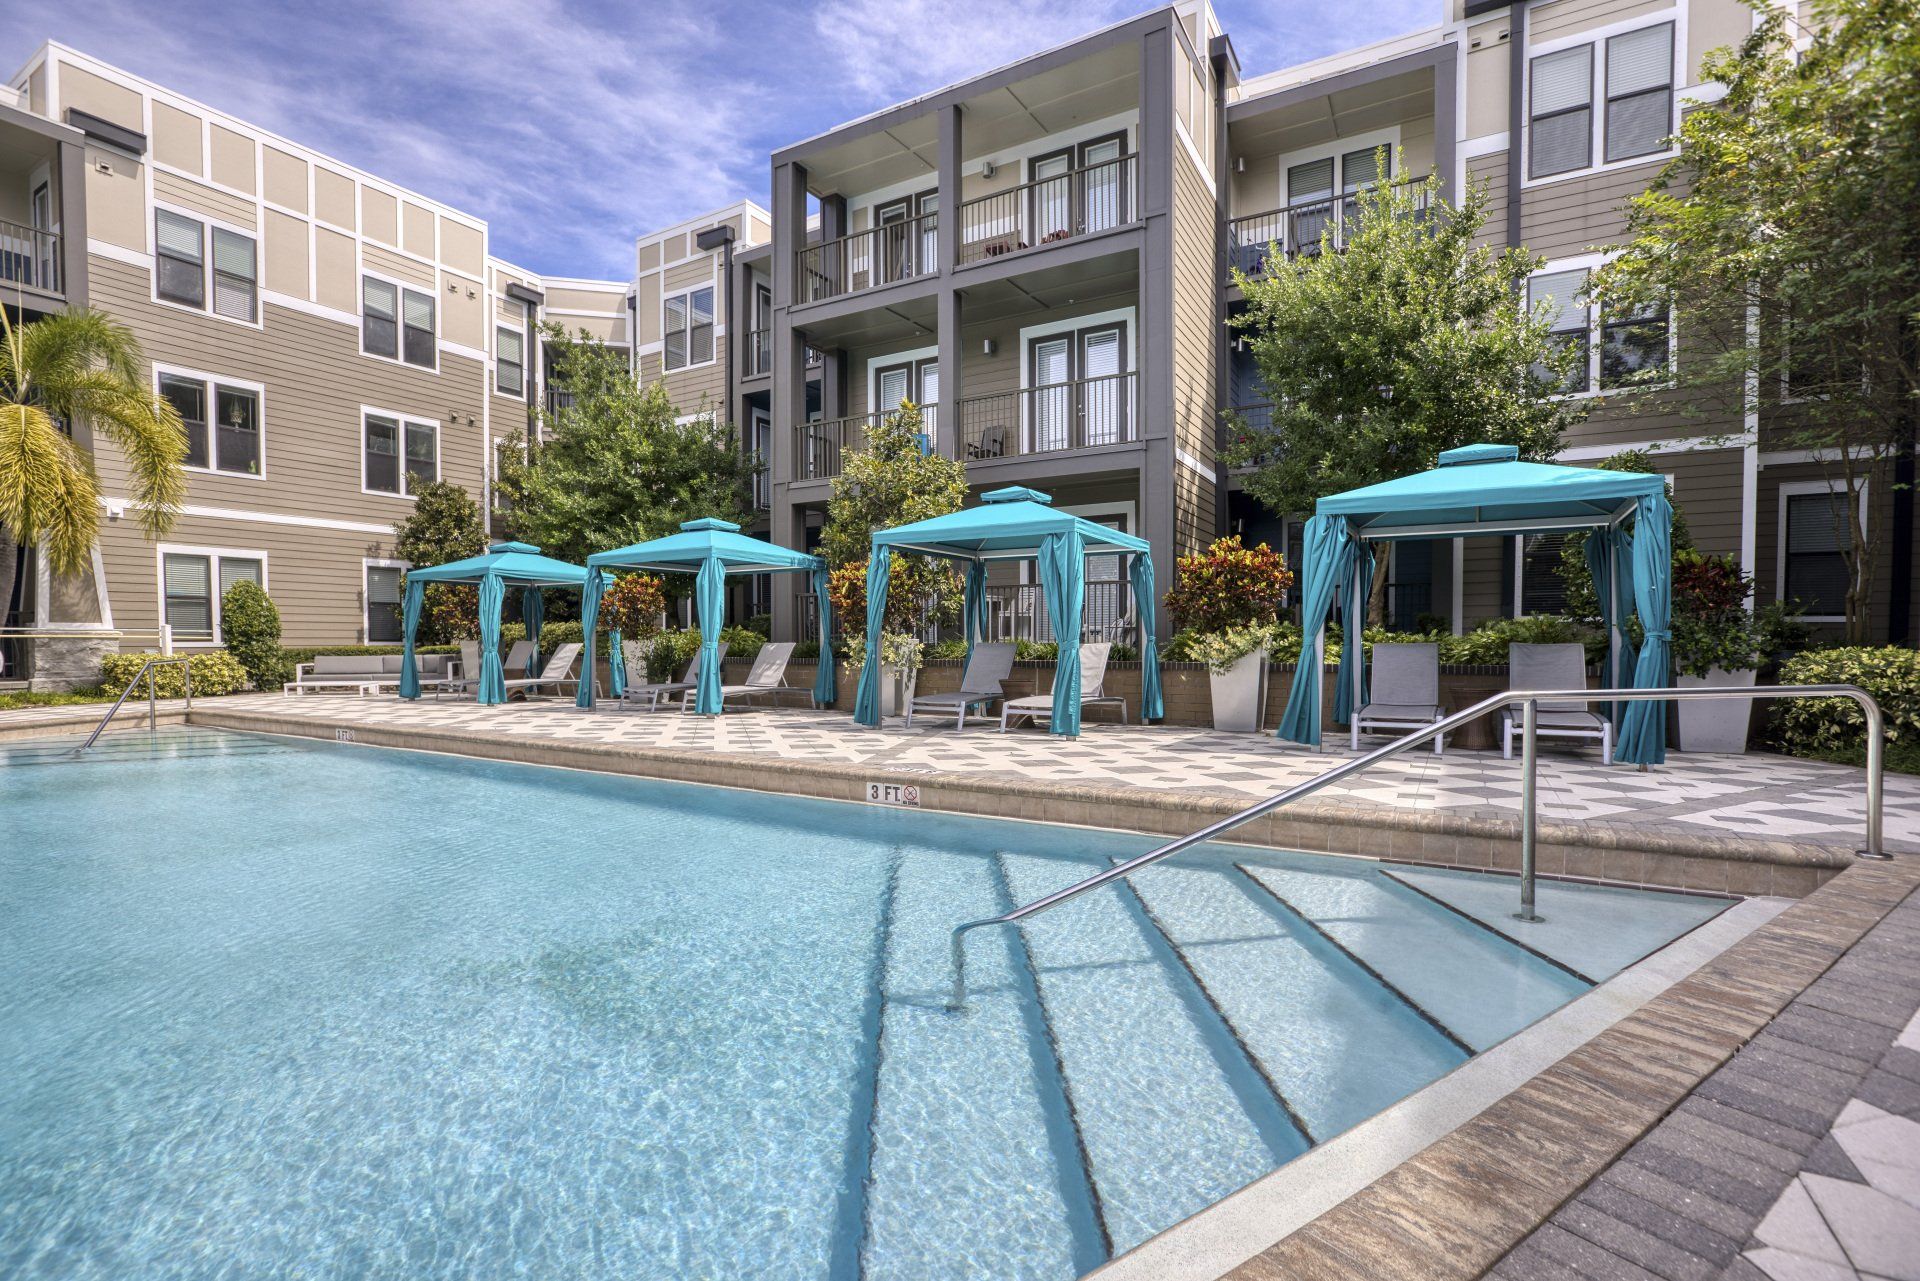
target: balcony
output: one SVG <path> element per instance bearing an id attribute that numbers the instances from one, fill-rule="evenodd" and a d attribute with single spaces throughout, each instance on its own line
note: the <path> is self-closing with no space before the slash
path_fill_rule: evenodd
<path id="1" fill-rule="evenodd" d="M 52 295 L 64 294 L 60 277 L 61 236 L 57 233 L 0 220 L 0 282 Z"/>
<path id="2" fill-rule="evenodd" d="M 1357 231 L 1360 220 L 1359 194 L 1350 193 L 1340 196 L 1327 196 L 1296 202 L 1285 207 L 1232 219 L 1229 224 L 1231 265 L 1250 277 L 1266 273 L 1275 248 L 1287 259 L 1319 254 L 1328 243 L 1337 252 L 1345 249 L 1350 232 Z"/>
<path id="3" fill-rule="evenodd" d="M 1046 643 L 1056 640 L 1041 588 L 1038 584 L 989 584 L 985 590 L 984 640 L 992 642 L 1027 641 Z M 1082 631 L 1082 643 L 1133 643 L 1137 640 L 1128 584 L 1117 579 L 1089 579 L 1085 585 Z M 794 597 L 800 640 L 818 641 L 818 604 L 810 591 L 798 591 Z M 925 624 L 915 630 L 924 640 L 933 641 L 958 630 Z M 1119 557 L 1091 558 L 1090 569 L 1118 568 Z"/>
<path id="4" fill-rule="evenodd" d="M 772 371 L 772 330 L 765 328 L 746 330 L 744 349 L 743 377 L 769 376 Z M 822 357 L 820 351 L 808 345 L 805 349 L 805 363 L 809 370 L 817 369 L 821 365 Z"/>
<path id="5" fill-rule="evenodd" d="M 1138 438 L 1135 373 L 1128 373 L 1044 385 L 986 396 L 966 398 L 959 402 L 959 422 L 966 459 L 974 461 L 1061 452 L 1130 442 Z"/>
<path id="6" fill-rule="evenodd" d="M 936 273 L 938 269 L 938 213 L 925 213 L 796 250 L 796 302 L 803 305 L 856 293 Z"/>
<path id="7" fill-rule="evenodd" d="M 1128 154 L 963 202 L 957 210 L 960 221 L 959 263 L 974 263 L 1131 224 L 1138 216 L 1136 185 L 1137 155 Z"/>
<path id="8" fill-rule="evenodd" d="M 792 480 L 798 482 L 830 479 L 841 474 L 843 453 L 863 449 L 869 431 L 883 422 L 896 411 L 887 411 L 812 421 L 795 426 Z M 938 404 L 920 406 L 928 449 L 932 448 L 937 435 Z"/>

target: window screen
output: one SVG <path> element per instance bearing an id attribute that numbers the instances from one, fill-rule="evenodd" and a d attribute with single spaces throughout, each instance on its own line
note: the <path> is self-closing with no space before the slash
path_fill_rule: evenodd
<path id="1" fill-rule="evenodd" d="M 497 391 L 501 394 L 518 396 L 524 393 L 524 336 L 517 331 L 503 327 L 497 329 L 496 350 L 497 377 L 496 382 Z"/>
<path id="2" fill-rule="evenodd" d="M 402 570 L 395 567 L 369 566 L 366 572 L 367 640 L 370 644 L 402 641 L 401 590 Z"/>
<path id="3" fill-rule="evenodd" d="M 367 353 L 390 358 L 398 358 L 398 290 L 391 284 L 370 278 L 363 278 L 363 329 L 362 350 Z"/>
<path id="4" fill-rule="evenodd" d="M 689 313 L 688 364 L 698 364 L 712 361 L 714 352 L 714 292 L 710 287 L 693 291 L 688 297 Z"/>
<path id="5" fill-rule="evenodd" d="M 256 319 L 257 286 L 256 247 L 252 238 L 216 227 L 213 231 L 213 309 L 216 314 L 250 322 Z"/>
<path id="6" fill-rule="evenodd" d="M 435 345 L 435 299 L 429 295 L 406 290 L 403 294 L 404 328 L 403 338 L 404 344 L 403 358 L 408 363 L 429 368 L 436 366 Z"/>
<path id="7" fill-rule="evenodd" d="M 207 387 L 202 382 L 164 374 L 159 381 L 160 393 L 178 412 L 187 436 L 188 448 L 185 462 L 188 467 L 206 468 L 210 465 L 208 426 L 206 410 Z"/>
<path id="8" fill-rule="evenodd" d="M 1612 161 L 1659 152 L 1671 130 L 1673 43 L 1673 24 L 1664 24 L 1613 37 L 1607 41 L 1607 89 L 1605 159 Z"/>
<path id="9" fill-rule="evenodd" d="M 168 554 L 163 557 L 163 588 L 165 599 L 165 622 L 174 629 L 177 639 L 212 638 L 211 563 L 207 556 Z"/>
<path id="10" fill-rule="evenodd" d="M 1529 176 L 1540 177 L 1587 168 L 1592 162 L 1592 46 L 1581 46 L 1533 58 L 1531 66 L 1531 124 L 1529 142 Z"/>
<path id="11" fill-rule="evenodd" d="M 401 493 L 400 451 L 400 428 L 397 420 L 370 415 L 365 422 L 364 470 L 366 487 L 374 491 L 397 494 Z"/>
<path id="12" fill-rule="evenodd" d="M 1845 514 L 1845 493 L 1790 494 L 1787 499 L 1786 562 L 1784 568 L 1784 598 L 1798 602 L 1809 615 L 1835 617 L 1844 615 L 1849 578 L 1844 555 L 1851 533 Z"/>
<path id="13" fill-rule="evenodd" d="M 1530 309 L 1547 308 L 1547 319 L 1555 346 L 1576 350 L 1573 367 L 1562 387 L 1563 392 L 1583 392 L 1590 388 L 1590 357 L 1591 345 L 1589 308 L 1578 299 L 1587 279 L 1587 270 L 1582 268 L 1536 275 L 1528 281 L 1528 302 Z M 1543 365 L 1535 368 L 1535 376 L 1548 381 L 1554 377 L 1552 370 Z"/>
<path id="14" fill-rule="evenodd" d="M 205 307 L 205 288 L 203 228 L 201 222 L 164 210 L 156 210 L 157 295 L 165 300 L 196 308 Z"/>
<path id="15" fill-rule="evenodd" d="M 408 423 L 405 428 L 406 468 L 408 479 L 408 492 L 412 492 L 416 484 L 437 481 L 437 432 L 431 425 Z"/>
<path id="16" fill-rule="evenodd" d="M 684 368 L 688 363 L 688 296 L 677 295 L 665 299 L 664 350 L 664 366 L 669 370 Z"/>
<path id="17" fill-rule="evenodd" d="M 1559 572 L 1561 554 L 1565 541 L 1564 533 L 1527 535 L 1524 540 L 1522 574 L 1521 611 L 1525 615 L 1565 613 L 1567 605 L 1566 585 Z"/>

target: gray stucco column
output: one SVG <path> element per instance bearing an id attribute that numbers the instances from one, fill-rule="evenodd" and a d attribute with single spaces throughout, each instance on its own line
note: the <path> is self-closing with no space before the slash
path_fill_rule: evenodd
<path id="1" fill-rule="evenodd" d="M 958 261 L 960 233 L 961 172 L 964 122 L 961 107 L 955 103 L 940 110 L 938 164 L 940 202 L 938 220 L 938 264 L 942 279 L 936 306 L 940 406 L 934 447 L 952 457 L 963 457 L 964 441 L 960 402 L 964 394 L 963 372 L 965 351 L 961 331 L 961 297 L 953 282 L 953 270 Z"/>
<path id="2" fill-rule="evenodd" d="M 768 449 L 770 538 L 777 544 L 797 548 L 804 542 L 797 511 L 788 497 L 795 464 L 794 429 L 805 418 L 806 370 L 803 339 L 792 328 L 789 310 L 794 299 L 795 251 L 807 243 L 807 175 L 803 167 L 789 162 L 775 166 L 773 178 L 773 252 L 769 263 L 774 302 L 770 402 L 771 418 Z M 776 591 L 773 600 L 773 632 L 776 639 L 796 640 L 796 615 L 792 591 Z"/>

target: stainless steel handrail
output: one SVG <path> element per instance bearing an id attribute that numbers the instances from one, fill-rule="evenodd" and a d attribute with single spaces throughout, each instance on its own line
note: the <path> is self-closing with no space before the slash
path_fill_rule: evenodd
<path id="1" fill-rule="evenodd" d="M 1523 704 L 1523 757 L 1521 907 L 1518 920 L 1540 920 L 1535 911 L 1535 809 L 1536 715 L 1540 702 L 1591 702 L 1664 701 L 1688 699 L 1846 697 L 1860 704 L 1866 721 L 1866 831 L 1861 857 L 1884 859 L 1882 836 L 1884 725 L 1881 711 L 1869 692 L 1855 685 L 1826 685 L 1501 692 L 1196 831 L 998 916 L 966 922 L 954 928 L 950 937 L 953 984 L 948 1009 L 959 1010 L 965 1005 L 965 938 L 973 929 L 1014 924 L 1139 869 L 1203 843 L 1486 714 L 1516 704 Z"/>
<path id="2" fill-rule="evenodd" d="M 156 667 L 177 664 L 184 666 L 185 708 L 190 712 L 192 696 L 190 659 L 186 656 L 158 657 L 147 660 L 137 674 L 131 679 L 84 743 L 74 750 L 76 754 L 90 749 L 118 711 L 134 688 Z M 148 681 L 149 731 L 157 730 L 157 701 L 156 682 Z"/>

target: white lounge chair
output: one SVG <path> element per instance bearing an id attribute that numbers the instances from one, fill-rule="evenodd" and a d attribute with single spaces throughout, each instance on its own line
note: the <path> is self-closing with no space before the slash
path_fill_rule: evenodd
<path id="1" fill-rule="evenodd" d="M 1439 660 L 1437 643 L 1380 643 L 1372 646 L 1371 699 L 1353 715 L 1350 727 L 1350 747 L 1358 751 L 1360 735 L 1371 729 L 1420 730 L 1445 717 L 1439 698 Z M 1443 735 L 1433 738 L 1434 755 L 1443 755 Z"/>
<path id="2" fill-rule="evenodd" d="M 723 710 L 727 699 L 736 697 L 749 698 L 764 694 L 773 694 L 797 689 L 785 683 L 785 672 L 795 647 L 793 642 L 770 642 L 763 645 L 754 660 L 745 682 L 741 684 L 722 685 L 720 690 Z M 683 712 L 694 709 L 695 699 L 683 697 L 681 707 Z"/>
<path id="3" fill-rule="evenodd" d="M 556 694 L 565 694 L 565 686 L 578 687 L 579 678 L 570 675 L 579 659 L 584 646 L 579 643 L 558 645 L 536 677 L 505 680 L 504 685 L 509 695 L 517 691 L 531 698 L 546 687 L 552 687 Z"/>
<path id="4" fill-rule="evenodd" d="M 1080 646 L 1081 680 L 1081 705 L 1083 712 L 1091 705 L 1118 705 L 1121 725 L 1128 724 L 1127 704 L 1122 696 L 1105 694 L 1104 683 L 1112 643 L 1086 643 Z M 1000 730 L 1005 733 L 1015 720 L 1023 717 L 1037 724 L 1050 721 L 1054 696 L 1050 693 L 1036 694 L 1009 701 L 1003 705 Z"/>
<path id="5" fill-rule="evenodd" d="M 521 674 L 527 671 L 529 664 L 533 662 L 536 655 L 536 649 L 532 641 L 523 639 L 513 642 L 503 663 L 503 676 L 508 679 L 522 679 Z M 476 668 L 475 679 L 480 674 Z"/>
<path id="6" fill-rule="evenodd" d="M 696 647 L 693 658 L 678 681 L 629 684 L 623 696 L 623 703 L 645 703 L 649 710 L 656 710 L 662 697 L 677 693 L 682 695 L 683 704 L 691 692 L 697 690 L 702 661 L 702 647 Z M 723 664 L 729 645 L 723 641 L 718 644 L 717 660 Z"/>
<path id="7" fill-rule="evenodd" d="M 1514 644 L 1510 645 L 1509 689 L 1519 690 L 1586 689 L 1586 655 L 1584 646 L 1577 643 L 1553 644 Z M 1603 764 L 1611 765 L 1613 727 L 1608 719 L 1589 710 L 1589 704 L 1566 702 L 1545 702 L 1537 708 L 1536 732 L 1540 736 L 1597 739 L 1601 745 Z M 1514 740 L 1522 731 L 1523 707 L 1515 706 L 1501 709 L 1503 756 L 1511 760 Z"/>
<path id="8" fill-rule="evenodd" d="M 1018 649 L 1013 643 L 975 643 L 962 675 L 959 690 L 946 693 L 916 694 L 910 698 L 906 709 L 905 724 L 910 727 L 916 714 L 955 717 L 955 731 L 962 729 L 968 709 L 977 706 L 985 707 L 1004 699 L 1002 683 L 1010 674 Z"/>

